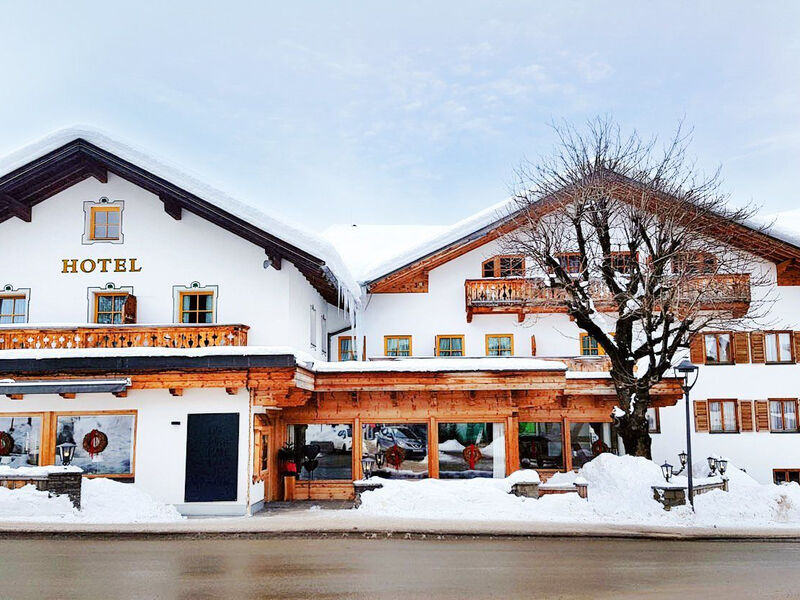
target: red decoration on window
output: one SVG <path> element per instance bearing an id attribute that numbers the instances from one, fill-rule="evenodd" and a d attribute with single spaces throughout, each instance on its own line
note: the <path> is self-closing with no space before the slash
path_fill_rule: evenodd
<path id="1" fill-rule="evenodd" d="M 401 465 L 405 459 L 405 451 L 396 444 L 387 450 L 385 454 L 386 462 L 397 470 L 399 470 Z"/>
<path id="2" fill-rule="evenodd" d="M 0 456 L 6 456 L 10 455 L 13 449 L 14 445 L 14 441 L 12 437 L 9 433 L 2 431 L 4 432 L 0 432 Z"/>
<path id="3" fill-rule="evenodd" d="M 609 447 L 600 439 L 598 439 L 593 443 L 592 447 L 592 451 L 594 455 L 599 455 L 610 451 Z"/>
<path id="4" fill-rule="evenodd" d="M 479 448 L 475 444 L 471 444 L 466 446 L 462 452 L 463 459 L 468 463 L 470 470 L 474 470 L 476 463 L 482 458 L 482 454 Z"/>
<path id="5" fill-rule="evenodd" d="M 84 436 L 82 443 L 83 449 L 89 454 L 91 458 L 103 452 L 106 448 L 108 444 L 108 439 L 106 434 L 96 429 L 93 429 Z"/>

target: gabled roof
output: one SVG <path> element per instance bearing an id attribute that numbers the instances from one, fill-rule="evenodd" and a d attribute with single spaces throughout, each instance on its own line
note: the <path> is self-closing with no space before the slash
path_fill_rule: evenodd
<path id="1" fill-rule="evenodd" d="M 278 270 L 283 259 L 293 263 L 327 301 L 334 305 L 358 303 L 361 294 L 359 285 L 351 275 L 336 251 L 328 242 L 295 226 L 289 225 L 202 183 L 194 177 L 130 146 L 90 128 L 74 128 L 56 132 L 0 160 L 0 223 L 14 217 L 31 222 L 31 207 L 91 176 L 106 183 L 109 171 L 158 196 L 163 203 L 165 212 L 178 221 L 185 209 L 263 248 Z"/>
<path id="2" fill-rule="evenodd" d="M 427 272 L 494 240 L 512 231 L 515 226 L 515 216 L 518 211 L 515 199 L 509 198 L 458 222 L 439 235 L 377 266 L 363 276 L 363 283 L 369 292 L 376 293 L 405 292 L 427 292 Z M 732 222 L 721 217 L 708 217 L 705 222 L 699 224 L 708 235 L 737 244 L 743 249 L 779 265 L 779 284 L 781 273 L 790 270 L 796 275 L 795 280 L 800 281 L 800 232 L 781 226 L 780 221 L 757 218 L 742 224 Z M 549 197 L 538 201 L 537 206 L 542 216 L 553 210 L 559 203 L 558 199 Z M 638 184 L 629 179 L 615 175 L 622 185 L 634 187 Z M 725 235 L 730 233 L 731 226 L 736 229 L 736 236 Z"/>

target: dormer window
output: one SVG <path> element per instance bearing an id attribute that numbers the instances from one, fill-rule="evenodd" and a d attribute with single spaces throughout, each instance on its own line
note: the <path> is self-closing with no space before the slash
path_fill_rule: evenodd
<path id="1" fill-rule="evenodd" d="M 482 276 L 485 278 L 508 277 L 521 277 L 525 275 L 525 260 L 523 256 L 515 256 L 496 256 L 483 262 L 482 267 Z"/>
<path id="2" fill-rule="evenodd" d="M 96 202 L 84 202 L 85 221 L 84 234 L 82 241 L 87 244 L 96 243 L 123 243 L 122 222 L 122 214 L 124 205 L 123 201 L 111 201 L 107 198 L 102 198 Z"/>

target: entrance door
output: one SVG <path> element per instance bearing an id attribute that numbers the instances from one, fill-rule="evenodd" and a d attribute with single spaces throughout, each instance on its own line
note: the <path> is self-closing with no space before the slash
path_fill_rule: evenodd
<path id="1" fill-rule="evenodd" d="M 189 414 L 187 421 L 186 470 L 185 481 L 185 502 L 235 501 L 237 497 L 238 477 L 239 413 L 212 413 L 210 414 Z"/>

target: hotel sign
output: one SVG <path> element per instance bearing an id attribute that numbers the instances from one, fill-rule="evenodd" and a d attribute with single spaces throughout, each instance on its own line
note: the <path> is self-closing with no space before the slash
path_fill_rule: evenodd
<path id="1" fill-rule="evenodd" d="M 128 272 L 134 273 L 142 271 L 141 267 L 137 266 L 137 258 L 100 258 L 96 259 L 62 259 L 62 273 L 91 273 L 96 271 L 102 273 L 115 272 L 113 273 Z"/>

